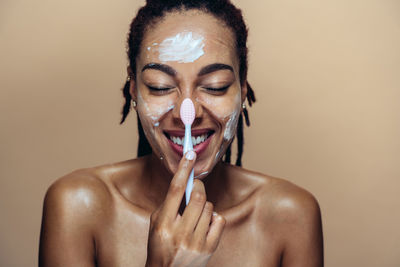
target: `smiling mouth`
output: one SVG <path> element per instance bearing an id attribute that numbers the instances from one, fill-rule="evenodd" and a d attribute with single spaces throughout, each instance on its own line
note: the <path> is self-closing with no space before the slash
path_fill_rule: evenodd
<path id="1" fill-rule="evenodd" d="M 192 136 L 192 140 L 193 146 L 195 146 L 201 143 L 202 143 L 208 139 L 208 137 L 213 133 L 208 133 L 204 134 L 196 136 Z M 174 136 L 166 134 L 169 139 L 175 144 L 182 146 L 183 146 L 184 141 L 184 137 Z"/>
<path id="2" fill-rule="evenodd" d="M 204 151 L 207 147 L 215 131 L 211 130 L 193 130 L 192 133 L 192 138 L 193 148 L 196 153 L 199 154 Z M 164 131 L 164 135 L 165 135 L 174 151 L 178 153 L 181 157 L 183 153 L 184 135 L 184 131 Z"/>

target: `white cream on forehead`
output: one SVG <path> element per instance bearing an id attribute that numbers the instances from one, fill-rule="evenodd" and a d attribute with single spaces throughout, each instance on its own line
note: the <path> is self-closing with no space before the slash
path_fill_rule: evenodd
<path id="1" fill-rule="evenodd" d="M 167 38 L 158 45 L 159 59 L 161 62 L 176 61 L 179 63 L 184 63 L 193 62 L 199 58 L 204 54 L 204 37 L 200 35 L 195 35 L 191 32 L 182 32 L 172 37 Z"/>

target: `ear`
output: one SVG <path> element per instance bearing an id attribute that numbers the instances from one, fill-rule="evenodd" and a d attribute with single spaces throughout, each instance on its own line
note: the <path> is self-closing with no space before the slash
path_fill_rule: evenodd
<path id="1" fill-rule="evenodd" d="M 134 74 L 130 66 L 128 66 L 127 69 L 127 74 L 129 78 L 128 78 L 130 83 L 129 90 L 130 96 L 131 94 L 131 99 L 136 101 L 137 100 L 136 93 L 136 89 L 134 77 Z"/>
<path id="2" fill-rule="evenodd" d="M 247 90 L 248 92 L 247 84 L 247 80 L 245 80 L 241 86 L 241 103 L 244 103 L 245 99 L 246 101 L 247 95 Z"/>

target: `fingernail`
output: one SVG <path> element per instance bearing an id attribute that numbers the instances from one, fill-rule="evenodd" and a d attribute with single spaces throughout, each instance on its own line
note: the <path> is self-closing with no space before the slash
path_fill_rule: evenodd
<path id="1" fill-rule="evenodd" d="M 196 154 L 193 150 L 191 150 L 187 152 L 185 156 L 187 158 L 185 159 L 192 160 L 195 158 Z"/>

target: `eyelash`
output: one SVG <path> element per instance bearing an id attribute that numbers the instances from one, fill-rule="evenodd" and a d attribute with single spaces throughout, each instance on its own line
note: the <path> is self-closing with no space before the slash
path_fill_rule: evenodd
<path id="1" fill-rule="evenodd" d="M 173 89 L 173 87 L 160 87 L 146 86 L 152 91 L 161 92 L 165 92 L 171 89 Z M 209 87 L 203 87 L 204 89 L 215 92 L 222 92 L 227 90 L 230 86 L 231 85 L 227 85 L 227 86 L 217 88 Z"/>
<path id="2" fill-rule="evenodd" d="M 159 88 L 157 87 L 147 86 L 150 90 L 155 91 L 166 91 L 172 89 L 172 86 L 171 88 L 169 87 L 163 87 Z"/>
<path id="3" fill-rule="evenodd" d="M 221 92 L 226 90 L 231 86 L 229 85 L 226 86 L 217 88 L 208 87 L 204 87 L 204 89 L 212 91 Z"/>

